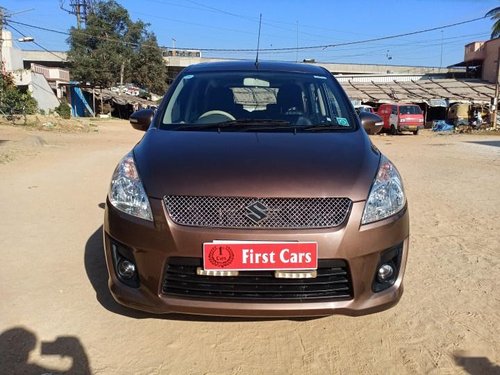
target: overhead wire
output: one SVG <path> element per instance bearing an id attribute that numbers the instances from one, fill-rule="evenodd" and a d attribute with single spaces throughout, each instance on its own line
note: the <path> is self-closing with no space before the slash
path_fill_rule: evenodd
<path id="1" fill-rule="evenodd" d="M 341 57 L 351 57 L 366 56 L 378 51 L 382 52 L 385 54 L 388 48 L 393 48 L 393 52 L 397 51 L 398 55 L 401 56 L 401 52 L 410 53 L 414 53 L 415 50 L 422 50 L 442 45 L 442 41 L 437 39 L 432 40 L 418 41 L 412 42 L 412 44 L 400 44 L 380 45 L 363 48 L 367 51 L 353 55 L 335 55 L 336 52 L 344 52 L 352 51 L 352 49 L 337 49 L 325 51 L 330 55 L 336 58 Z M 485 37 L 489 36 L 489 33 L 478 33 L 472 34 L 454 37 L 444 38 L 443 41 L 446 41 L 446 46 L 449 47 L 455 45 L 462 45 L 472 37 Z"/>
<path id="2" fill-rule="evenodd" d="M 255 23 L 259 23 L 259 17 L 255 16 L 255 17 L 246 16 L 228 11 L 201 3 L 197 1 L 191 0 L 186 0 L 190 3 L 200 6 L 197 9 L 209 10 L 212 11 L 242 19 L 245 19 Z M 262 21 L 263 25 L 269 26 L 290 32 L 295 32 L 296 30 L 297 23 L 287 22 L 284 21 L 270 20 L 267 19 Z M 335 32 L 336 33 L 345 33 L 347 34 L 362 35 L 358 33 L 348 32 L 344 30 L 322 28 L 317 26 L 305 25 L 300 26 L 310 29 L 323 29 Z M 310 33 L 302 30 L 300 35 L 307 35 L 319 37 L 323 38 L 326 36 Z M 295 28 L 286 28 L 282 26 L 276 26 L 276 24 L 283 25 L 287 25 Z"/>
<path id="3" fill-rule="evenodd" d="M 274 48 L 263 48 L 261 51 L 299 51 L 315 49 L 324 49 L 342 46 L 347 46 L 367 43 L 398 38 L 406 36 L 415 35 L 448 28 L 478 21 L 483 19 L 486 17 L 482 17 L 476 18 L 451 24 L 406 33 L 398 34 L 375 38 L 355 41 L 321 45 L 311 46 L 290 47 Z M 255 49 L 234 49 L 212 48 L 198 48 L 202 51 L 220 51 L 218 52 L 231 51 L 254 52 L 257 50 Z"/>
<path id="4" fill-rule="evenodd" d="M 47 52 L 56 57 L 62 61 L 66 61 L 66 58 L 63 58 L 63 57 L 56 54 L 52 51 L 49 50 L 37 42 L 33 40 L 32 43 L 36 45 L 40 48 Z M 8 27 L 15 31 L 19 34 L 23 36 L 23 37 L 27 37 L 28 36 L 13 26 L 9 24 L 7 24 Z"/>
<path id="5" fill-rule="evenodd" d="M 366 56 L 378 56 L 381 60 L 386 53 L 387 48 L 398 48 L 395 50 L 391 51 L 393 56 L 401 57 L 410 55 L 417 61 L 414 51 L 415 49 L 424 50 L 443 43 L 436 40 L 410 40 L 411 45 L 399 43 L 393 44 L 384 44 L 374 45 L 376 42 L 390 39 L 403 38 L 408 36 L 415 35 L 448 28 L 477 21 L 485 17 L 481 17 L 455 23 L 412 32 L 388 36 L 357 41 L 333 44 L 313 46 L 292 47 L 288 48 L 264 48 L 260 49 L 262 54 L 271 55 L 285 55 L 299 51 L 317 49 L 316 53 L 323 57 L 323 61 L 332 60 L 337 61 L 352 58 Z M 238 54 L 240 58 L 247 53 L 254 53 L 256 49 L 236 49 L 214 48 L 193 48 L 177 47 L 178 50 L 198 50 L 206 52 L 223 52 L 226 54 Z M 70 36 L 70 33 L 45 27 L 14 21 L 9 19 L 6 23 L 11 22 L 28 27 Z M 137 44 L 109 37 L 86 34 L 94 38 L 102 39 L 117 43 L 127 44 L 136 47 Z M 350 46 L 363 43 L 368 44 L 367 46 L 361 47 L 365 52 L 338 55 L 337 52 L 344 51 L 354 52 Z M 62 60 L 65 59 L 55 54 L 38 43 L 34 44 Z M 448 41 L 459 39 L 462 36 L 457 37 L 451 37 L 442 39 Z M 457 41 L 454 43 L 447 42 L 447 46 L 461 43 Z M 404 51 L 411 48 L 412 52 L 406 52 Z M 433 45 L 427 42 L 435 42 Z M 162 48 L 168 48 L 170 47 L 160 46 Z M 422 46 L 419 44 L 427 44 Z M 427 54 L 427 58 L 431 57 Z"/>
<path id="6" fill-rule="evenodd" d="M 416 35 L 433 31 L 440 30 L 474 22 L 484 19 L 484 16 L 463 21 L 416 31 L 392 35 L 355 41 L 335 43 L 319 45 L 309 46 L 270 48 L 261 48 L 260 52 L 275 51 L 294 51 L 292 52 L 311 50 L 324 50 L 330 48 L 363 44 L 399 38 L 407 36 Z M 184 47 L 177 47 L 178 50 L 198 50 L 206 52 L 256 52 L 256 48 L 200 48 L 192 47 L 188 48 Z M 14 23 L 24 26 L 65 35 L 70 35 L 70 33 L 39 26 L 33 25 L 11 20 L 6 20 L 6 24 Z M 119 43 L 130 44 L 137 46 L 137 44 L 123 41 L 117 39 L 98 36 L 97 38 L 105 39 Z"/>

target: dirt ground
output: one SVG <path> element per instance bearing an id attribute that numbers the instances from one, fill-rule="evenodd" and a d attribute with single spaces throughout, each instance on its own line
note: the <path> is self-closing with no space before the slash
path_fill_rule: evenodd
<path id="1" fill-rule="evenodd" d="M 396 163 L 404 178 L 411 213 L 411 244 L 403 298 L 397 306 L 385 312 L 357 318 L 337 316 L 306 320 L 254 320 L 179 316 L 151 316 L 122 308 L 113 301 L 107 289 L 102 244 L 103 205 L 112 171 L 118 161 L 142 136 L 122 120 L 99 121 L 96 131 L 73 133 L 33 130 L 1 125 L 0 133 L 0 374 L 36 374 L 66 372 L 72 374 L 422 374 L 500 374 L 500 135 L 437 135 L 427 131 L 417 136 L 373 136 L 374 143 Z"/>

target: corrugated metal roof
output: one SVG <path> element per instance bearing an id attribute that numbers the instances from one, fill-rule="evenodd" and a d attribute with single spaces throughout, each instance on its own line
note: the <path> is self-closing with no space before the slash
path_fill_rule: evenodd
<path id="1" fill-rule="evenodd" d="M 335 75 L 335 78 L 341 83 L 352 81 L 355 82 L 366 82 L 368 83 L 375 82 L 379 83 L 386 82 L 386 83 L 395 81 L 402 82 L 414 81 L 423 79 L 426 76 L 422 75 L 373 75 L 363 74 L 361 75 Z"/>
<path id="2" fill-rule="evenodd" d="M 417 103 L 424 102 L 428 102 L 432 99 L 447 99 L 450 101 L 470 101 L 480 103 L 489 103 L 494 95 L 496 85 L 480 80 L 435 79 L 405 80 L 400 80 L 394 79 L 389 82 L 378 82 L 374 80 L 367 82 L 361 82 L 355 79 L 342 79 L 340 83 L 351 99 L 358 100 L 365 102 L 412 102 Z"/>

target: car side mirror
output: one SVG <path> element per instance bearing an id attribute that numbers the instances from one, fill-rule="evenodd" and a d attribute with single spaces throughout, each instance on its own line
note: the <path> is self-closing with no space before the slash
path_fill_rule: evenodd
<path id="1" fill-rule="evenodd" d="M 383 125 L 383 120 L 381 117 L 376 114 L 368 112 L 360 112 L 359 115 L 360 120 L 363 127 L 368 134 L 377 134 L 382 129 Z"/>
<path id="2" fill-rule="evenodd" d="M 135 129 L 143 131 L 146 131 L 149 127 L 152 121 L 154 114 L 154 110 L 150 109 L 142 109 L 132 113 L 129 119 L 130 123 L 133 127 Z"/>

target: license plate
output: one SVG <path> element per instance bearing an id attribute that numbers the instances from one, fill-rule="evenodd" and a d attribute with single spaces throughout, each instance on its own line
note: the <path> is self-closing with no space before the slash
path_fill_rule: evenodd
<path id="1" fill-rule="evenodd" d="M 313 242 L 263 242 L 257 241 L 253 242 L 241 241 L 216 241 L 203 244 L 203 261 L 205 270 L 229 270 L 233 271 L 256 270 L 308 270 L 317 269 L 317 243 Z"/>

